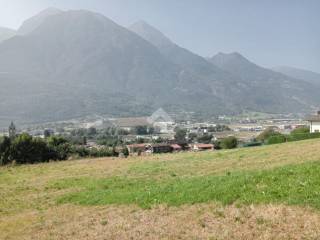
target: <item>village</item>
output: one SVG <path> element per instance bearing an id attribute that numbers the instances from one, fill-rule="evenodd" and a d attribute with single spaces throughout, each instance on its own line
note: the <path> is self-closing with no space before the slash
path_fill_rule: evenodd
<path id="1" fill-rule="evenodd" d="M 121 157 L 125 147 L 129 155 L 146 155 L 160 153 L 168 153 L 186 151 L 210 151 L 219 149 L 218 143 L 227 138 L 235 138 L 237 142 L 237 146 L 257 146 L 256 137 L 267 129 L 271 129 L 282 134 L 288 134 L 295 129 L 301 127 L 310 125 L 311 133 L 319 130 L 314 122 L 320 119 L 319 114 L 302 119 L 292 118 L 274 118 L 260 119 L 244 118 L 233 120 L 224 116 L 212 121 L 199 122 L 194 120 L 180 121 L 174 120 L 164 109 L 160 108 L 151 115 L 144 117 L 110 118 L 97 118 L 51 123 L 29 127 L 21 129 L 14 130 L 21 133 L 27 133 L 35 137 L 45 138 L 49 136 L 62 136 L 70 140 L 73 144 L 82 146 L 88 149 L 102 149 L 106 147 L 113 147 Z M 4 136 L 10 134 L 4 128 L 0 134 Z M 16 127 L 11 125 L 11 128 Z"/>

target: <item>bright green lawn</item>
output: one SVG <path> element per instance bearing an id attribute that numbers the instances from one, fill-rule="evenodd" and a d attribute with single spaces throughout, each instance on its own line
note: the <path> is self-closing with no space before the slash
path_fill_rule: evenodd
<path id="1" fill-rule="evenodd" d="M 282 203 L 293 205 L 311 206 L 320 209 L 320 162 L 314 162 L 297 165 L 287 166 L 271 170 L 267 170 L 255 172 L 247 172 L 245 171 L 219 176 L 181 177 L 173 176 L 165 180 L 143 179 L 134 179 L 122 177 L 104 178 L 87 178 L 89 177 L 67 179 L 58 181 L 51 186 L 56 189 L 79 189 L 81 190 L 67 194 L 59 198 L 59 203 L 73 203 L 87 205 L 122 204 L 137 204 L 144 208 L 148 208 L 155 204 L 181 205 L 216 201 L 226 204 L 237 203 L 249 204 L 256 203 Z"/>

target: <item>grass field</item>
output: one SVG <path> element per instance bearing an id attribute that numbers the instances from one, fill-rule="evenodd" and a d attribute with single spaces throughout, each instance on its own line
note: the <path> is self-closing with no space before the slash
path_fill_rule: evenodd
<path id="1" fill-rule="evenodd" d="M 0 168 L 0 239 L 320 239 L 320 139 L 268 146 L 226 151 L 157 155 L 146 157 L 92 159 Z"/>

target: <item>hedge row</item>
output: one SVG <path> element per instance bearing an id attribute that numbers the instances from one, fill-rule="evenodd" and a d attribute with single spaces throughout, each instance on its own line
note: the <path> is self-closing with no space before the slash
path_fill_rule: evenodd
<path id="1" fill-rule="evenodd" d="M 311 139 L 320 138 L 320 133 L 302 133 L 300 134 L 294 134 L 286 135 L 280 134 L 273 136 L 269 137 L 267 141 L 267 144 L 277 144 L 287 142 L 299 141 L 304 140 Z"/>

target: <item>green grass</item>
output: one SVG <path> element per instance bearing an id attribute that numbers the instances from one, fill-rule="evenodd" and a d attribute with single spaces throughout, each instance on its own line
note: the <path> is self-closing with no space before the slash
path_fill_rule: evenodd
<path id="1" fill-rule="evenodd" d="M 233 177 L 241 179 L 245 176 L 256 176 L 260 170 L 270 171 L 275 168 L 320 161 L 320 156 L 318 152 L 320 148 L 320 139 L 313 139 L 304 141 L 261 147 L 211 152 L 186 153 L 158 155 L 143 157 L 134 157 L 126 159 L 111 158 L 97 159 L 89 159 L 28 165 L 0 167 L 0 217 L 19 213 L 26 211 L 42 209 L 46 210 L 54 207 L 61 196 L 66 200 L 59 201 L 87 204 L 91 201 L 97 204 L 121 203 L 126 204 L 137 203 L 141 206 L 149 206 L 158 201 L 169 204 L 178 205 L 184 203 L 201 202 L 218 200 L 223 202 L 224 200 L 209 196 L 205 197 L 201 192 L 201 199 L 196 199 L 192 196 L 174 200 L 169 193 L 159 197 L 155 194 L 158 190 L 160 196 L 168 188 L 172 187 L 180 194 L 189 194 L 186 189 L 179 190 L 186 185 L 194 185 L 190 194 L 201 190 L 198 186 L 206 182 L 215 183 L 222 181 L 226 181 L 237 189 L 240 183 L 232 181 Z M 146 200 L 145 188 L 151 189 L 150 193 L 156 196 Z M 101 189 L 101 185 L 107 185 L 114 193 L 111 197 L 105 189 Z M 57 183 L 56 188 L 60 187 L 61 191 L 52 187 L 52 183 Z M 127 189 L 130 184 L 134 184 L 132 189 Z M 231 177 L 225 178 L 227 173 L 231 173 Z M 117 200 L 117 194 L 124 195 Z M 73 196 L 64 194 L 66 193 L 73 193 Z M 84 200 L 88 196 L 88 201 Z M 99 194 L 95 195 L 97 190 Z"/>
<path id="2" fill-rule="evenodd" d="M 221 176 L 179 177 L 172 176 L 164 180 L 119 177 L 105 178 L 90 178 L 86 177 L 61 180 L 54 183 L 51 187 L 55 189 L 78 189 L 78 191 L 66 194 L 58 199 L 58 203 L 71 203 L 85 205 L 128 204 L 137 204 L 143 208 L 149 208 L 156 204 L 166 204 L 172 206 L 178 206 L 184 204 L 191 204 L 217 201 L 226 204 L 238 203 L 240 204 L 281 203 L 292 205 L 310 206 L 315 208 L 320 209 L 320 162 L 286 166 L 274 169 L 255 172 L 251 171 L 246 171 L 231 173 Z"/>
<path id="3" fill-rule="evenodd" d="M 124 215 L 125 222 L 113 222 L 113 218 L 106 218 L 105 211 L 102 216 L 101 209 L 106 209 L 113 216 L 137 210 L 137 205 L 143 208 L 148 208 L 160 204 L 172 206 L 185 205 L 180 207 L 168 208 L 171 213 L 176 215 L 176 209 L 183 211 L 205 205 L 210 209 L 212 205 L 235 204 L 226 208 L 231 209 L 243 204 L 235 213 L 240 209 L 245 209 L 248 204 L 259 204 L 264 210 L 264 203 L 271 203 L 271 209 L 280 202 L 276 209 L 286 209 L 288 205 L 295 205 L 311 207 L 319 214 L 320 204 L 320 139 L 313 139 L 304 141 L 259 147 L 223 151 L 156 155 L 144 157 L 88 159 L 28 165 L 0 167 L 0 239 L 24 239 L 28 236 L 33 239 L 50 239 L 57 234 L 64 234 L 69 231 L 70 235 L 64 239 L 75 239 L 74 231 L 88 238 L 88 226 L 92 225 L 93 217 L 99 224 L 99 229 L 110 233 L 108 226 L 136 225 L 135 220 L 126 221 L 128 216 Z M 313 209 L 290 208 L 290 214 L 295 212 L 302 223 L 308 216 L 312 220 Z M 148 211 L 138 210 L 150 216 L 159 213 L 161 206 Z M 219 216 L 224 216 L 233 220 L 233 213 L 215 210 Z M 189 216 L 191 222 L 198 221 L 197 215 Z M 309 212 L 304 218 L 299 215 L 301 211 Z M 112 234 L 120 234 L 117 227 Z M 257 219 L 258 224 L 263 223 L 264 219 Z M 129 229 L 125 234 L 129 235 L 133 232 Z M 163 221 L 158 219 L 154 224 Z M 284 211 L 281 216 L 287 216 Z M 228 227 L 234 227 L 231 225 L 222 225 Z M 92 229 L 95 235 L 97 229 Z M 277 217 L 273 222 L 278 223 Z M 80 227 L 74 230 L 75 225 Z M 52 234 L 50 229 L 55 229 Z M 66 223 L 70 226 L 65 228 Z M 199 205 L 195 203 L 205 203 Z M 43 235 L 38 235 L 42 231 Z"/>

